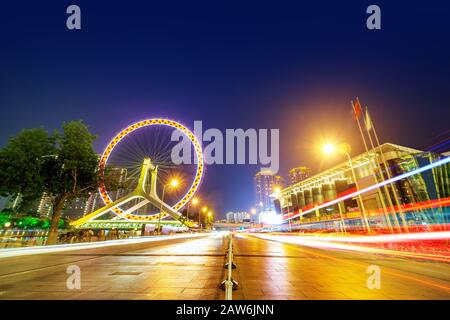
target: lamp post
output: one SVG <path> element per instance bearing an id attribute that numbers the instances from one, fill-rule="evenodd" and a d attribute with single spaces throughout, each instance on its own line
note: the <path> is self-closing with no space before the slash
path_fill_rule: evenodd
<path id="1" fill-rule="evenodd" d="M 209 210 L 207 214 L 208 220 L 208 221 L 212 220 L 213 214 L 214 213 L 210 210 L 210 212 Z"/>
<path id="2" fill-rule="evenodd" d="M 187 220 L 189 220 L 189 211 L 191 204 L 195 206 L 196 205 L 198 204 L 198 200 L 197 198 L 193 198 L 191 202 L 190 201 L 187 207 L 187 211 L 186 216 Z"/>
<path id="3" fill-rule="evenodd" d="M 179 185 L 179 181 L 176 179 L 172 179 L 170 182 L 170 183 L 164 185 L 163 187 L 161 200 L 160 211 L 158 219 L 157 232 L 158 235 L 161 234 L 161 229 L 160 231 L 161 223 L 161 219 L 163 208 L 164 198 L 165 194 L 165 190 L 167 186 L 169 186 L 174 189 Z"/>
<path id="4" fill-rule="evenodd" d="M 334 152 L 336 150 L 340 152 L 345 154 L 347 156 L 355 185 L 357 191 L 359 191 L 360 190 L 353 164 L 351 157 L 348 150 L 350 150 L 350 146 L 347 144 L 342 144 L 337 147 L 337 148 L 333 145 L 329 144 L 325 144 L 323 147 L 323 152 L 326 154 L 330 154 Z M 363 222 L 366 226 L 367 231 L 370 232 L 370 226 L 367 218 L 367 214 L 362 198 L 361 194 L 359 194 L 358 197 L 363 215 Z M 341 213 L 341 218 L 343 226 L 344 231 L 345 230 L 345 226 L 344 221 L 342 214 Z"/>
<path id="5" fill-rule="evenodd" d="M 208 209 L 206 206 L 203 206 L 201 212 L 199 210 L 199 214 L 198 219 L 199 224 L 199 228 L 201 228 L 202 224 L 201 223 L 201 215 L 202 211 L 204 213 L 206 213 Z"/>

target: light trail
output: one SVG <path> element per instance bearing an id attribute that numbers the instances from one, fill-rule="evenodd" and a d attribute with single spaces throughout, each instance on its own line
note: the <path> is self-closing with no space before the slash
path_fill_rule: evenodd
<path id="1" fill-rule="evenodd" d="M 388 267 L 384 268 L 384 272 L 398 277 L 413 281 L 440 289 L 448 293 L 450 292 L 450 288 L 448 285 L 444 285 L 435 281 L 432 281 L 426 278 L 408 275 L 407 273 L 401 272 L 394 270 L 392 270 Z M 315 256 L 329 259 L 337 262 L 365 268 L 367 267 L 367 265 L 350 259 L 338 258 L 334 256 L 327 254 L 321 253 L 303 248 L 301 247 L 296 248 L 301 251 Z M 277 239 L 270 239 L 270 236 L 257 234 L 253 234 L 248 236 L 262 239 L 280 242 L 284 242 L 289 243 L 288 241 L 281 241 Z M 287 235 L 283 237 L 288 237 Z M 291 244 L 296 244 L 295 242 Z"/>
<path id="2" fill-rule="evenodd" d="M 19 248 L 3 249 L 0 252 L 0 258 L 13 257 L 18 256 L 50 253 L 84 249 L 91 249 L 104 247 L 151 242 L 166 241 L 166 240 L 195 238 L 207 236 L 212 234 L 188 234 L 184 235 L 173 235 L 167 236 L 145 237 L 117 240 L 111 240 L 100 242 L 77 243 L 73 244 L 67 244 L 43 246 L 39 246 Z"/>
<path id="3" fill-rule="evenodd" d="M 275 241 L 310 247 L 321 249 L 329 249 L 353 251 L 365 253 L 381 254 L 401 257 L 421 259 L 444 262 L 450 263 L 450 256 L 445 256 L 430 254 L 426 254 L 411 252 L 381 249 L 359 245 L 346 244 L 329 241 L 322 241 L 315 239 L 305 239 L 304 237 L 296 236 L 273 235 L 259 234 L 253 234 L 254 236 L 262 239 Z"/>
<path id="4" fill-rule="evenodd" d="M 435 162 L 430 164 L 409 172 L 402 174 L 381 182 L 352 193 L 333 200 L 322 204 L 315 207 L 292 216 L 284 219 L 285 221 L 290 220 L 309 213 L 320 209 L 325 208 L 331 205 L 336 204 L 344 200 L 350 199 L 354 197 L 375 189 L 411 176 L 431 169 L 433 168 L 450 162 L 450 157 L 448 157 Z"/>
<path id="5" fill-rule="evenodd" d="M 443 231 L 441 232 L 426 232 L 403 234 L 378 235 L 370 236 L 329 236 L 317 235 L 299 236 L 295 235 L 289 237 L 299 237 L 306 240 L 340 242 L 363 243 L 373 243 L 394 242 L 398 242 L 423 240 L 443 240 L 450 239 L 450 231 Z"/>

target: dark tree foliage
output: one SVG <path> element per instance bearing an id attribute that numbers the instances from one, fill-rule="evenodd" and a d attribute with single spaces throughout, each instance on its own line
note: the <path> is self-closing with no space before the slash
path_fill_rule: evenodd
<path id="1" fill-rule="evenodd" d="M 51 136 L 43 129 L 30 129 L 21 131 L 16 137 L 10 139 L 7 144 L 0 152 L 0 192 L 2 196 L 20 195 L 28 201 L 39 198 L 45 192 L 53 198 L 52 206 L 53 206 L 50 229 L 47 244 L 54 244 L 57 240 L 61 215 L 64 205 L 77 197 L 83 197 L 96 190 L 100 181 L 97 170 L 98 162 L 98 156 L 93 149 L 93 143 L 95 136 L 90 133 L 88 127 L 81 121 L 74 121 L 63 124 L 60 131 L 55 131 Z"/>

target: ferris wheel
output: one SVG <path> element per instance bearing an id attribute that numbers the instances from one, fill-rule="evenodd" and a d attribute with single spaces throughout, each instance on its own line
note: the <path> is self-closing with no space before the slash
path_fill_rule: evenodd
<path id="1" fill-rule="evenodd" d="M 144 222 L 169 217 L 185 222 L 185 217 L 178 212 L 193 198 L 199 187 L 204 171 L 202 148 L 196 137 L 188 128 L 176 121 L 162 118 L 153 118 L 134 123 L 119 132 L 107 145 L 99 160 L 99 171 L 100 179 L 99 194 L 105 205 L 75 222 L 74 225 L 78 226 L 84 223 L 102 217 L 111 220 L 120 220 Z M 190 144 L 183 149 L 188 155 L 183 154 L 185 162 L 181 163 L 173 163 L 173 149 L 181 141 L 172 138 L 175 136 Z M 179 187 L 171 192 L 164 192 L 168 182 L 173 177 L 182 182 Z M 108 184 L 108 179 L 120 182 L 121 187 L 112 190 Z"/>

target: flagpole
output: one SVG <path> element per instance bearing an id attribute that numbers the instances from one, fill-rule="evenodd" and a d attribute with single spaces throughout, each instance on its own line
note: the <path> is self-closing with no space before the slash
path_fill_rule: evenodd
<path id="1" fill-rule="evenodd" d="M 383 162 L 388 179 L 392 179 L 391 178 L 390 170 L 381 147 L 375 127 L 372 120 L 371 119 L 372 127 L 378 148 L 380 152 L 382 161 Z M 390 183 L 395 202 L 397 207 L 400 212 L 400 216 L 402 220 L 402 222 L 407 232 L 409 232 L 409 229 L 407 224 L 405 218 L 400 202 L 397 195 L 396 188 L 394 184 L 395 183 Z M 367 112 L 368 112 L 368 108 L 366 107 Z"/>
<path id="2" fill-rule="evenodd" d="M 368 112 L 368 108 L 366 106 L 366 115 L 363 119 L 369 139 L 371 147 L 374 152 L 375 162 L 375 166 L 379 171 L 381 175 L 381 179 L 385 181 L 382 169 L 378 161 L 378 155 L 375 149 L 374 143 L 370 131 L 374 128 L 373 123 L 370 116 Z M 394 221 L 396 225 L 401 233 L 401 228 L 395 213 L 395 209 L 388 189 L 386 185 L 384 185 L 384 189 L 389 206 L 393 211 L 393 215 Z M 378 188 L 380 198 L 385 207 L 384 197 L 381 192 L 381 188 Z M 390 224 L 390 217 L 385 206 L 386 218 L 389 224 Z M 374 171 L 374 176 L 378 184 L 378 180 Z M 391 232 L 392 230 L 392 225 L 390 225 Z"/>
<path id="3" fill-rule="evenodd" d="M 358 126 L 363 142 L 367 155 L 368 155 L 370 168 L 372 169 L 374 179 L 375 179 L 376 184 L 378 184 L 378 180 L 372 163 L 371 158 L 367 144 L 365 137 L 362 130 L 358 115 L 356 115 L 356 110 L 352 100 L 351 102 L 352 106 L 354 113 L 355 113 Z M 377 188 L 377 192 L 379 197 L 382 204 L 383 211 L 385 215 L 386 221 L 391 232 L 393 233 L 393 229 L 392 226 L 387 210 L 380 188 Z M 361 106 L 361 105 L 358 98 L 356 98 L 358 105 Z M 376 162 L 376 157 L 375 160 Z"/>
<path id="4" fill-rule="evenodd" d="M 363 213 L 364 218 L 367 225 L 368 230 L 370 231 L 370 226 L 368 222 L 367 214 L 365 208 L 362 198 L 361 193 L 359 196 L 360 203 L 361 201 L 361 206 Z M 352 164 L 351 164 L 351 168 L 353 172 L 356 188 L 359 189 L 358 184 L 358 183 L 356 180 L 356 175 L 354 174 L 354 170 Z M 354 112 L 356 116 L 356 111 L 352 101 L 351 102 Z M 366 144 L 364 137 L 363 136 L 363 140 L 365 147 L 367 147 Z M 350 163 L 351 163 L 351 159 L 349 156 L 349 159 Z M 355 118 L 358 120 L 358 117 Z M 359 126 L 359 121 L 358 124 Z M 370 163 L 370 158 L 369 161 Z"/>

